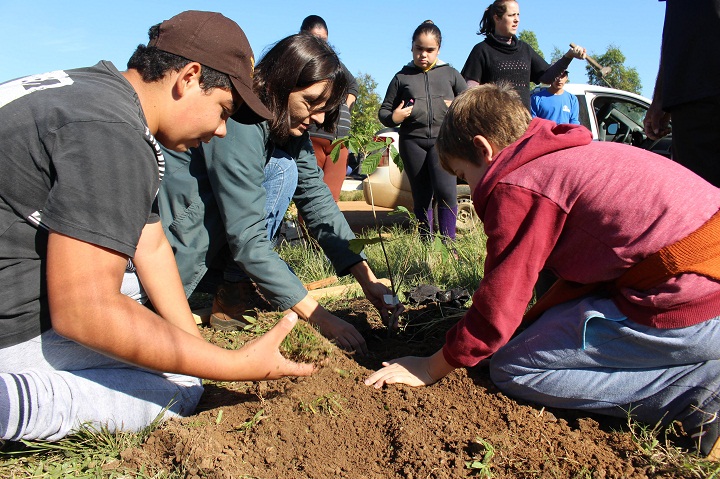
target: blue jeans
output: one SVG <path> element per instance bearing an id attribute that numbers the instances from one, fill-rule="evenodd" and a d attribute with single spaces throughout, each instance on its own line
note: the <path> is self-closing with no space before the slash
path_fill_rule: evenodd
<path id="1" fill-rule="evenodd" d="M 292 157 L 285 152 L 276 148 L 264 169 L 265 179 L 262 185 L 266 192 L 265 213 L 267 237 L 270 242 L 275 244 L 284 217 L 297 187 L 298 181 L 298 174 L 297 165 Z M 230 261 L 224 272 L 224 280 L 232 282 L 237 282 L 247 280 L 247 276 L 241 265 Z"/>
<path id="2" fill-rule="evenodd" d="M 163 413 L 165 418 L 190 415 L 201 398 L 203 388 L 199 379 L 177 374 L 161 373 L 136 367 L 120 362 L 58 335 L 51 329 L 40 336 L 18 345 L 0 349 L 0 438 L 8 440 L 58 440 L 87 423 L 97 428 L 107 426 L 110 432 L 142 430 Z"/>
<path id="3" fill-rule="evenodd" d="M 555 408 L 579 409 L 624 418 L 630 413 L 637 420 L 652 425 L 681 421 L 686 432 L 697 428 L 720 409 L 720 316 L 690 327 L 673 329 L 658 329 L 636 323 L 625 317 L 610 299 L 589 296 L 551 308 L 524 331 L 495 353 L 490 362 L 490 371 L 493 382 L 508 395 Z"/>

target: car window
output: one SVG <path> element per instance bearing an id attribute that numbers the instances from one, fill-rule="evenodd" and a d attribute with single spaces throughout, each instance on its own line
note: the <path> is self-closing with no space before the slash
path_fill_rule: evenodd
<path id="1" fill-rule="evenodd" d="M 633 138 L 633 133 L 637 134 L 643 132 L 643 120 L 647 111 L 647 106 L 625 99 L 609 96 L 597 96 L 593 102 L 593 106 L 598 133 L 598 139 L 602 141 L 611 141 L 632 144 Z"/>
<path id="2" fill-rule="evenodd" d="M 593 99 L 592 110 L 595 116 L 594 120 L 597 126 L 598 140 L 624 143 L 651 151 L 671 159 L 671 152 L 672 136 L 668 135 L 658 140 L 649 139 L 644 131 L 643 121 L 647 113 L 648 105 L 638 101 L 611 95 L 600 95 Z"/>

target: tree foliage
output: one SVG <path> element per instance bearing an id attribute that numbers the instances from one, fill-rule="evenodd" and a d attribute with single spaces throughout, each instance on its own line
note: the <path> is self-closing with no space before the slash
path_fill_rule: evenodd
<path id="1" fill-rule="evenodd" d="M 538 41 L 536 35 L 533 31 L 527 30 L 522 30 L 518 35 L 518 39 L 526 43 L 539 55 L 544 58 L 544 55 L 542 51 L 539 47 Z M 531 81 L 529 86 L 530 90 L 535 88 L 536 84 Z"/>
<path id="2" fill-rule="evenodd" d="M 336 139 L 333 143 L 333 148 L 330 155 L 332 161 L 337 161 L 340 149 L 344 145 L 362 160 L 361 173 L 370 174 L 376 169 L 384 152 L 388 152 L 391 160 L 395 162 L 402 172 L 402 164 L 396 149 L 390 138 L 377 140 L 374 135 L 383 127 L 378 118 L 378 113 L 381 103 L 379 95 L 376 93 L 377 83 L 371 75 L 359 73 L 355 78 L 358 85 L 358 95 L 351 114 L 352 122 L 349 135 L 345 137 Z"/>
<path id="3" fill-rule="evenodd" d="M 600 65 L 611 68 L 611 72 L 603 77 L 588 63 L 586 67 L 588 78 L 588 83 L 594 85 L 607 86 L 640 94 L 642 86 L 639 74 L 635 68 L 629 68 L 624 65 L 626 57 L 617 46 L 611 44 L 605 53 L 599 56 L 591 54 Z"/>
<path id="4" fill-rule="evenodd" d="M 539 44 L 536 35 L 533 31 L 527 30 L 523 30 L 518 34 L 518 39 L 526 43 L 537 53 L 542 57 L 545 58 L 545 56 L 541 49 L 539 48 Z"/>
<path id="5" fill-rule="evenodd" d="M 551 59 L 549 62 L 551 65 L 555 63 L 561 58 L 562 58 L 565 53 L 564 51 L 560 50 L 557 46 L 553 46 L 553 50 L 552 52 Z"/>
<path id="6" fill-rule="evenodd" d="M 369 74 L 360 73 L 355 77 L 358 84 L 359 92 L 352 113 L 352 122 L 350 132 L 350 136 L 358 139 L 363 143 L 369 141 L 382 126 L 378 118 L 378 113 L 381 103 L 380 96 L 376 93 L 377 83 Z"/>

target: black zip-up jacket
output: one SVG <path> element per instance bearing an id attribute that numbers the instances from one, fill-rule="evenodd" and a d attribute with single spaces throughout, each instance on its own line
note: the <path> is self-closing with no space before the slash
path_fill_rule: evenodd
<path id="1" fill-rule="evenodd" d="M 437 138 L 440 126 L 448 109 L 445 100 L 451 101 L 459 94 L 467 88 L 466 83 L 458 71 L 448 64 L 438 60 L 433 68 L 426 72 L 422 71 L 411 62 L 405 66 L 393 77 L 379 111 L 378 117 L 382 124 L 389 127 L 397 126 L 392 119 L 392 113 L 398 105 L 412 99 L 414 103 L 411 115 L 400 124 L 400 135 L 409 137 L 422 138 Z"/>

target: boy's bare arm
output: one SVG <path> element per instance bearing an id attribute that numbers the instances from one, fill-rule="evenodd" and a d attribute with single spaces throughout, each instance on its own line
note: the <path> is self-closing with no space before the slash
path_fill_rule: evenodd
<path id="1" fill-rule="evenodd" d="M 201 338 L 198 328 L 186 299 L 182 283 L 171 247 L 165 236 L 161 222 L 145 225 L 142 232 L 133 261 L 137 269 L 138 276 L 155 310 L 163 318 L 195 336 Z"/>
<path id="2" fill-rule="evenodd" d="M 121 281 L 127 260 L 123 255 L 52 231 L 48 240 L 47 263 L 47 279 L 49 307 L 53 328 L 61 335 L 102 353 L 129 363 L 159 371 L 179 373 L 203 378 L 221 380 L 251 380 L 272 379 L 289 375 L 309 375 L 315 369 L 312 365 L 295 363 L 283 358 L 278 349 L 280 343 L 298 320 L 295 314 L 286 316 L 271 331 L 234 352 L 219 348 L 169 322 L 120 292 Z"/>

